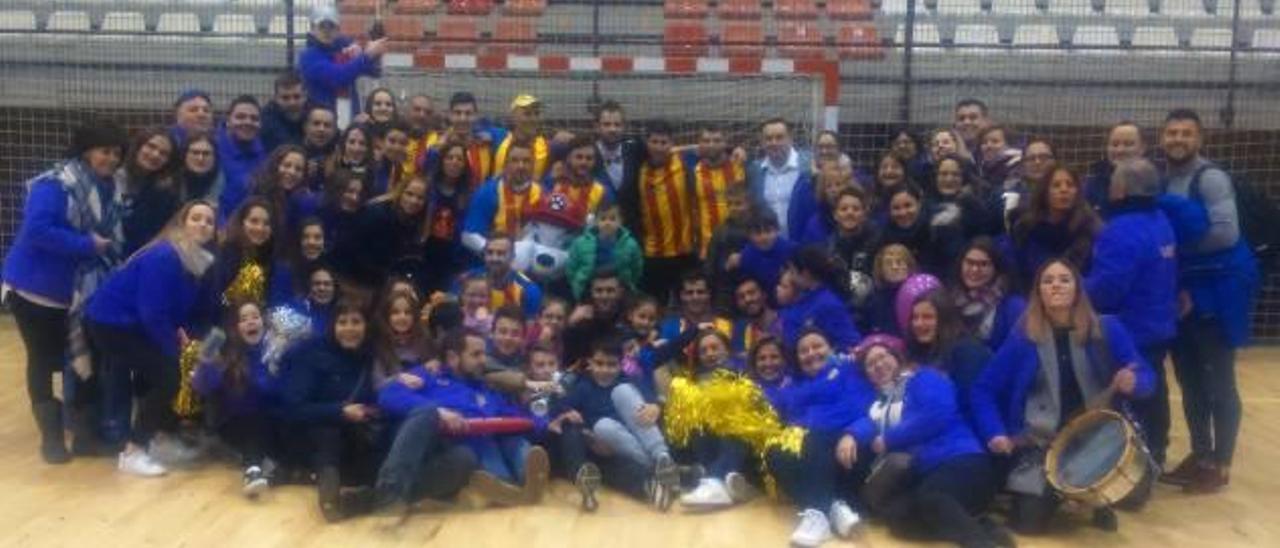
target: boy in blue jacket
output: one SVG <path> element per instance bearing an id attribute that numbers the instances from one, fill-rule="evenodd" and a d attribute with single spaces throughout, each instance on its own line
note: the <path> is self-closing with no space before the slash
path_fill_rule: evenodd
<path id="1" fill-rule="evenodd" d="M 761 283 L 762 287 L 773 288 L 777 286 L 783 269 L 790 259 L 795 247 L 791 240 L 780 235 L 779 220 L 774 212 L 766 208 L 759 208 L 748 223 L 748 242 L 743 248 L 737 265 L 740 275 L 754 279 Z"/>
<path id="2" fill-rule="evenodd" d="M 474 474 L 472 481 L 481 484 L 491 502 L 504 505 L 538 503 L 544 492 L 549 478 L 549 458 L 544 449 L 531 445 L 523 433 L 468 435 L 468 419 L 505 418 L 531 418 L 530 414 L 509 397 L 493 390 L 484 382 L 485 353 L 486 343 L 482 334 L 467 332 L 453 336 L 446 342 L 445 363 L 441 370 L 433 372 L 424 365 L 410 370 L 410 374 L 423 380 L 416 388 L 402 382 L 390 382 L 379 391 L 379 404 L 387 416 L 398 419 L 411 418 L 419 408 L 434 408 L 445 433 L 466 435 L 465 443 L 476 456 L 483 473 Z M 507 484 L 522 482 L 521 488 L 497 485 L 495 479 Z M 546 428 L 544 423 L 535 428 Z"/>
<path id="3" fill-rule="evenodd" d="M 581 424 L 594 440 L 594 445 L 606 448 L 618 460 L 630 462 L 632 468 L 639 467 L 653 472 L 640 494 L 636 489 L 627 489 L 629 495 L 646 495 L 653 506 L 663 512 L 669 508 L 678 485 L 678 472 L 664 437 L 657 424 L 660 412 L 653 393 L 642 394 L 641 389 L 627 381 L 621 375 L 622 348 L 620 342 L 610 336 L 592 341 L 586 374 L 578 378 L 562 400 L 558 420 Z"/>
<path id="4" fill-rule="evenodd" d="M 311 32 L 307 36 L 307 45 L 300 55 L 298 65 L 308 98 L 312 103 L 326 107 L 337 112 L 339 127 L 345 127 L 347 122 L 360 111 L 356 83 L 360 76 L 379 77 L 381 72 L 380 59 L 388 46 L 386 38 L 374 40 L 362 48 L 349 37 L 338 35 L 339 18 L 332 6 L 320 6 L 314 9 Z M 340 109 L 339 102 L 344 103 Z"/>

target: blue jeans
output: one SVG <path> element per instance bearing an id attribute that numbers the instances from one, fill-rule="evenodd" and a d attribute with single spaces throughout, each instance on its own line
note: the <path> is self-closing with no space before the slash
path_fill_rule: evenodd
<path id="1" fill-rule="evenodd" d="M 482 469 L 505 481 L 512 483 L 522 483 L 524 479 L 524 465 L 525 457 L 532 447 L 531 443 L 525 438 L 519 435 L 496 435 L 483 437 L 472 440 L 471 446 L 474 451 Z"/>

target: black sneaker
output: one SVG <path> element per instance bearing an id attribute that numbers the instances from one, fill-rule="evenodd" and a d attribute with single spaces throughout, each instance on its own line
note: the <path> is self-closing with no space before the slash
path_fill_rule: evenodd
<path id="1" fill-rule="evenodd" d="M 256 465 L 251 465 L 244 470 L 243 475 L 243 484 L 242 491 L 245 496 L 251 499 L 255 499 L 269 488 L 269 481 L 262 468 Z"/>
<path id="2" fill-rule="evenodd" d="M 1094 509 L 1092 517 L 1092 525 L 1096 528 L 1106 532 L 1116 532 L 1118 529 L 1118 518 L 1113 509 L 1104 507 Z"/>
<path id="3" fill-rule="evenodd" d="M 582 496 L 582 509 L 587 512 L 594 512 L 598 507 L 598 501 L 596 496 L 596 492 L 600 487 L 602 480 L 602 476 L 598 467 L 593 463 L 588 462 L 582 465 L 579 469 L 575 477 L 575 484 Z"/>
<path id="4" fill-rule="evenodd" d="M 665 512 L 670 508 L 679 485 L 679 476 L 677 466 L 669 455 L 658 456 L 654 470 L 652 496 L 651 500 L 656 508 Z"/>

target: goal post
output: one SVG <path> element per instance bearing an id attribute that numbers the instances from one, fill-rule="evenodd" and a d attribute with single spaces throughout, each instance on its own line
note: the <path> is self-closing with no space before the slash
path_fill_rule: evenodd
<path id="1" fill-rule="evenodd" d="M 766 119 L 779 116 L 792 124 L 795 137 L 805 143 L 820 129 L 836 129 L 839 78 L 835 62 L 780 59 L 743 59 L 607 56 L 603 57 L 439 54 L 421 53 L 413 54 L 389 54 L 384 60 L 382 79 L 365 83 L 367 89 L 382 85 L 403 98 L 423 92 L 442 104 L 455 91 L 470 91 L 477 97 L 481 115 L 504 120 L 510 99 L 520 93 L 530 93 L 542 100 L 544 121 L 556 128 L 590 129 L 592 107 L 608 99 L 622 104 L 630 121 L 663 119 L 671 123 L 682 142 L 696 137 L 696 129 L 707 124 L 723 128 L 733 143 L 750 143 L 756 138 L 755 125 Z"/>

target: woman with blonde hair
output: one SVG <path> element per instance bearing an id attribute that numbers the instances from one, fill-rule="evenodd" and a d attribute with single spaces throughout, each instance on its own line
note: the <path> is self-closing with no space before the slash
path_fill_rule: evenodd
<path id="1" fill-rule="evenodd" d="M 90 299 L 86 309 L 90 342 L 99 363 L 106 370 L 130 370 L 143 390 L 135 395 L 141 403 L 127 446 L 119 456 L 118 467 L 121 472 L 143 476 L 158 476 L 167 473 L 166 468 L 151 456 L 158 444 L 177 442 L 162 434 L 176 427 L 176 418 L 171 406 L 179 387 L 179 350 L 186 340 L 185 329 L 193 319 L 203 277 L 213 262 L 213 254 L 209 248 L 214 236 L 216 213 L 211 203 L 198 200 L 186 203 L 173 217 L 159 235 L 127 260 L 120 269 L 108 277 Z"/>
<path id="2" fill-rule="evenodd" d="M 1085 291 L 1079 271 L 1063 258 L 1048 261 L 1037 274 L 1025 314 L 971 388 L 970 403 L 978 433 L 991 453 L 1012 457 L 1013 466 L 1005 485 L 1014 495 L 1010 518 L 1011 527 L 1025 535 L 1043 532 L 1061 497 L 1046 483 L 1043 465 L 1047 445 L 1073 417 L 1097 405 L 1109 405 L 1113 394 L 1125 398 L 1144 398 L 1154 390 L 1154 374 L 1137 351 L 1130 335 L 1117 318 L 1096 313 Z M 1115 517 L 1109 508 L 1098 508 L 1093 522 L 1102 529 L 1115 530 Z"/>

